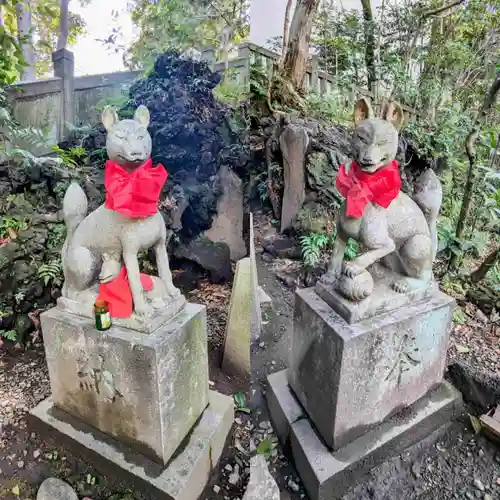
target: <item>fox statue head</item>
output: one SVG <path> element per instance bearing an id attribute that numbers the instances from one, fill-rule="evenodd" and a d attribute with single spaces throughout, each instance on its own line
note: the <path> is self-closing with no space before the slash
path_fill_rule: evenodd
<path id="1" fill-rule="evenodd" d="M 353 158 L 364 172 L 373 173 L 394 160 L 397 154 L 398 146 L 398 132 L 403 124 L 404 118 L 403 110 L 399 104 L 394 102 L 387 104 L 383 107 L 381 118 L 375 118 L 371 103 L 366 99 L 361 97 L 355 105 L 354 114 L 354 122 L 356 127 L 353 134 L 352 141 L 352 152 Z"/>
<path id="2" fill-rule="evenodd" d="M 129 171 L 133 170 L 145 162 L 151 156 L 152 144 L 152 140 L 147 128 L 150 121 L 150 115 L 148 109 L 142 105 L 137 108 L 133 119 L 129 119 L 119 120 L 118 114 L 114 108 L 107 106 L 102 113 L 102 122 L 108 133 L 107 136 L 106 147 L 109 159 L 114 162 L 120 165 Z"/>

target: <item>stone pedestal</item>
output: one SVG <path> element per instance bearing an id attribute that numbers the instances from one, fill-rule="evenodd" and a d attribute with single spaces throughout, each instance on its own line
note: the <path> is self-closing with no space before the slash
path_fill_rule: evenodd
<path id="1" fill-rule="evenodd" d="M 168 322 L 151 333 L 141 333 L 115 325 L 106 332 L 97 331 L 92 320 L 55 308 L 40 315 L 52 392 L 52 397 L 42 403 L 31 413 L 40 420 L 84 447 L 95 451 L 109 462 L 128 471 L 167 494 L 166 498 L 196 500 L 203 489 L 191 494 L 193 486 L 185 481 L 192 474 L 201 474 L 201 478 L 206 481 L 211 468 L 204 462 L 217 461 L 233 420 L 233 403 L 231 398 L 209 391 L 208 376 L 208 363 L 205 306 L 188 304 Z M 137 471 L 137 463 L 144 463 L 143 472 Z M 211 440 L 214 435 L 218 444 L 213 444 Z"/>
<path id="2" fill-rule="evenodd" d="M 48 432 L 53 437 L 56 430 L 58 440 L 97 468 L 102 474 L 125 479 L 143 492 L 146 498 L 153 500 L 198 500 L 221 456 L 234 419 L 234 403 L 232 398 L 209 390 L 209 404 L 199 420 L 166 467 L 160 465 L 141 454 L 91 427 L 54 406 L 51 398 L 45 400 L 31 411 L 31 417 L 35 426 L 40 429 L 41 434 Z"/>
<path id="3" fill-rule="evenodd" d="M 293 393 L 288 384 L 286 371 L 281 371 L 268 377 L 269 385 L 266 396 L 271 417 L 280 441 L 290 449 L 293 461 L 308 494 L 310 500 L 338 500 L 352 487 L 362 482 L 369 470 L 388 459 L 397 455 L 413 444 L 417 443 L 439 429 L 445 430 L 452 419 L 460 414 L 462 409 L 460 393 L 449 384 L 444 382 L 432 390 L 406 410 L 390 418 L 337 451 L 333 451 L 327 447 Z M 325 403 L 325 413 L 329 411 Z"/>
<path id="4" fill-rule="evenodd" d="M 310 288 L 298 291 L 296 295 L 289 376 L 290 386 L 328 446 L 336 450 L 362 435 L 389 416 L 412 404 L 441 382 L 443 378 L 454 300 L 438 291 L 431 297 L 395 310 L 350 325 Z"/>
<path id="5" fill-rule="evenodd" d="M 393 309 L 386 302 L 380 314 L 374 314 L 368 319 L 354 320 L 360 305 L 344 301 L 333 308 L 311 288 L 296 292 L 290 366 L 287 372 L 280 372 L 269 377 L 268 406 L 277 432 L 282 442 L 290 444 L 297 469 L 312 500 L 332 500 L 338 498 L 359 479 L 362 472 L 393 456 L 447 423 L 461 405 L 460 394 L 443 379 L 452 314 L 455 304 L 453 299 L 436 290 L 428 296 Z M 335 294 L 330 294 L 330 300 L 335 300 Z"/>

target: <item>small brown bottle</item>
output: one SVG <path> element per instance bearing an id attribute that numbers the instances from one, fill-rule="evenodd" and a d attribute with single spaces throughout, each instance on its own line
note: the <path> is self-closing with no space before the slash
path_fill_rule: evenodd
<path id="1" fill-rule="evenodd" d="M 97 300 L 95 303 L 94 308 L 96 328 L 99 331 L 105 331 L 112 327 L 111 316 L 109 310 L 108 302 L 101 300 Z"/>

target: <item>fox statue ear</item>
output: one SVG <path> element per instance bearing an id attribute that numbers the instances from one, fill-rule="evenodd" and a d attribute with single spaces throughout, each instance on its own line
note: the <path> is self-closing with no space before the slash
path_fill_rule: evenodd
<path id="1" fill-rule="evenodd" d="M 118 114 L 114 108 L 110 106 L 106 106 L 102 114 L 101 120 L 106 130 L 109 132 L 119 120 Z"/>
<path id="2" fill-rule="evenodd" d="M 400 104 L 396 102 L 392 101 L 393 102 L 386 103 L 383 108 L 382 113 L 382 119 L 383 119 L 393 124 L 394 127 L 399 131 L 403 125 L 404 119 L 404 113 L 402 108 Z"/>
<path id="3" fill-rule="evenodd" d="M 143 105 L 140 105 L 135 112 L 134 119 L 134 120 L 138 122 L 146 128 L 149 126 L 150 120 L 150 115 L 149 111 L 147 107 Z"/>
<path id="4" fill-rule="evenodd" d="M 354 110 L 354 124 L 356 125 L 363 120 L 370 119 L 374 118 L 374 114 L 373 109 L 369 100 L 363 97 L 357 101 Z"/>

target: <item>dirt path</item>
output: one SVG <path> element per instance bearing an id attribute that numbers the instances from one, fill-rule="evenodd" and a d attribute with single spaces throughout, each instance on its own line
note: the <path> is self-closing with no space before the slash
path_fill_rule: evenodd
<path id="1" fill-rule="evenodd" d="M 344 496 L 342 500 L 435 500 L 467 499 L 500 500 L 500 449 L 485 438 L 472 432 L 467 414 L 462 419 L 451 424 L 447 431 L 435 433 L 426 440 L 410 448 L 404 453 L 372 470 L 359 486 Z M 255 391 L 252 401 L 258 422 L 269 419 L 263 395 L 266 389 L 265 377 L 286 367 L 290 343 L 289 338 L 293 322 L 293 292 L 279 281 L 272 270 L 272 264 L 258 257 L 259 282 L 272 299 L 276 315 L 272 320 L 274 324 L 252 348 L 253 387 Z M 270 468 L 282 490 L 286 490 L 281 498 L 306 499 L 295 470 L 285 457 L 282 448 L 278 447 Z"/>

